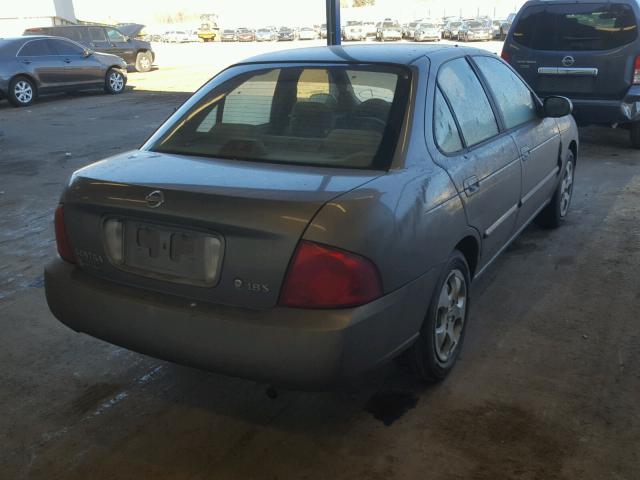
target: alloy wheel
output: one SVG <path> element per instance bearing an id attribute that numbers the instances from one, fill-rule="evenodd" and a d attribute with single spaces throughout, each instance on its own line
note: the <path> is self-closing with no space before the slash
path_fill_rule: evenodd
<path id="1" fill-rule="evenodd" d="M 111 88 L 114 92 L 120 92 L 124 87 L 124 80 L 123 75 L 117 72 L 112 72 L 109 77 L 109 84 Z"/>
<path id="2" fill-rule="evenodd" d="M 566 165 L 561 185 L 560 198 L 560 214 L 563 218 L 567 213 L 570 203 L 572 195 L 573 184 L 574 170 L 572 161 L 568 161 Z"/>
<path id="3" fill-rule="evenodd" d="M 437 357 L 440 362 L 445 363 L 451 358 L 460 342 L 464 325 L 466 315 L 467 299 L 467 286 L 465 278 L 461 270 L 452 270 L 444 283 L 439 297 L 434 331 L 434 338 L 435 352 Z"/>
<path id="4" fill-rule="evenodd" d="M 14 95 L 18 102 L 22 104 L 28 104 L 32 100 L 33 96 L 33 88 L 30 83 L 24 80 L 20 80 L 15 84 L 14 89 Z"/>

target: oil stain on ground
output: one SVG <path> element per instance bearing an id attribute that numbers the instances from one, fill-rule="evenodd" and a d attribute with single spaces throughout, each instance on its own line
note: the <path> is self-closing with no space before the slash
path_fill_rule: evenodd
<path id="1" fill-rule="evenodd" d="M 375 393 L 368 401 L 364 408 L 368 412 L 372 414 L 376 419 L 382 421 L 385 426 L 389 426 L 404 415 L 410 410 L 416 407 L 419 398 L 416 394 L 409 392 L 386 391 Z"/>

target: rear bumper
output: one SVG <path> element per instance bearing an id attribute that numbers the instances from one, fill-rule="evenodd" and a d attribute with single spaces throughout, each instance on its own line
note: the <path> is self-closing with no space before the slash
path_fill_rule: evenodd
<path id="1" fill-rule="evenodd" d="M 579 123 L 607 124 L 626 123 L 631 123 L 640 121 L 640 86 L 635 86 L 630 89 L 625 97 L 621 100 L 574 99 L 572 99 L 574 107 L 574 116 Z"/>
<path id="2" fill-rule="evenodd" d="M 45 288 L 47 301 L 52 312 L 60 321 L 75 330 L 148 355 L 225 374 L 297 388 L 316 389 L 346 382 L 392 358 L 408 347 L 417 336 L 427 308 L 425 300 L 436 282 L 436 271 L 432 270 L 404 287 L 362 307 L 338 310 L 308 310 L 277 307 L 267 310 L 252 310 L 203 303 L 155 293 L 98 279 L 57 258 L 45 268 Z"/>

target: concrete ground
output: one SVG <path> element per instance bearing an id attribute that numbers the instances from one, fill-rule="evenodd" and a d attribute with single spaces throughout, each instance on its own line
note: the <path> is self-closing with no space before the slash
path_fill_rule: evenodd
<path id="1" fill-rule="evenodd" d="M 117 97 L 93 93 L 45 98 L 26 110 L 0 106 L 0 256 L 0 479 L 71 479 L 327 479 L 596 479 L 631 480 L 640 478 L 640 327 L 640 154 L 628 147 L 626 132 L 594 128 L 583 130 L 573 205 L 567 223 L 555 232 L 530 227 L 474 285 L 474 303 L 464 351 L 457 367 L 443 385 L 425 386 L 393 365 L 356 391 L 344 393 L 305 393 L 281 391 L 276 399 L 267 398 L 264 385 L 217 375 L 148 358 L 71 331 L 53 319 L 44 301 L 42 271 L 44 263 L 55 255 L 52 219 L 60 190 L 73 170 L 106 156 L 138 146 L 200 83 L 250 47 L 211 44 L 166 47 L 158 71 L 129 76 L 133 89 Z M 170 64 L 171 56 L 186 60 Z"/>

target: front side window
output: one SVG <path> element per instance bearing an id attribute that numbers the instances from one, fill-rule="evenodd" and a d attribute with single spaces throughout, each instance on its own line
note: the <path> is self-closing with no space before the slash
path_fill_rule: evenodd
<path id="1" fill-rule="evenodd" d="M 638 37 L 638 28 L 634 12 L 630 6 L 624 4 L 606 3 L 572 3 L 570 4 L 553 4 L 528 7 L 522 14 L 514 29 L 513 38 L 515 42 L 526 47 L 538 50 L 563 51 L 580 51 L 609 50 L 629 44 Z"/>
<path id="2" fill-rule="evenodd" d="M 152 150 L 160 152 L 263 162 L 296 164 L 335 167 L 385 169 L 390 164 L 404 117 L 409 88 L 409 76 L 402 68 L 384 66 L 331 67 L 284 67 L 243 73 L 213 89 L 200 100 L 160 138 L 151 146 Z"/>
<path id="3" fill-rule="evenodd" d="M 445 64 L 439 71 L 437 82 L 441 90 L 448 100 L 458 121 L 466 144 L 470 147 L 498 134 L 498 125 L 487 96 L 478 78 L 471 68 L 466 59 L 460 57 Z"/>
<path id="4" fill-rule="evenodd" d="M 463 146 L 458 129 L 450 109 L 445 100 L 441 92 L 440 88 L 436 87 L 436 93 L 434 107 L 434 131 L 435 141 L 438 147 L 445 153 L 453 153 L 461 150 Z"/>
<path id="5" fill-rule="evenodd" d="M 27 43 L 22 47 L 17 56 L 26 57 L 45 56 L 54 55 L 50 48 L 49 41 L 45 40 L 36 40 Z"/>
<path id="6" fill-rule="evenodd" d="M 475 62 L 482 73 L 484 75 L 501 112 L 505 123 L 506 128 L 513 128 L 536 118 L 537 118 L 537 110 L 532 93 L 516 74 L 499 60 L 495 58 L 487 57 L 474 57 Z"/>
<path id="7" fill-rule="evenodd" d="M 58 54 L 62 56 L 67 55 L 81 55 L 84 53 L 84 49 L 80 46 L 76 44 L 69 41 L 55 39 L 50 40 Z"/>
<path id="8" fill-rule="evenodd" d="M 88 29 L 90 38 L 92 42 L 105 42 L 107 39 L 103 28 L 99 27 L 89 27 Z"/>
<path id="9" fill-rule="evenodd" d="M 112 28 L 107 28 L 106 30 L 109 40 L 113 42 L 125 42 L 126 40 L 125 36 L 117 30 Z"/>

